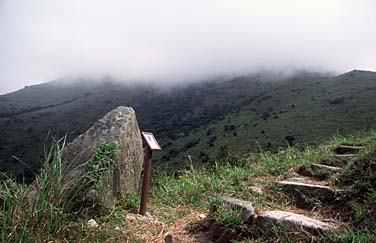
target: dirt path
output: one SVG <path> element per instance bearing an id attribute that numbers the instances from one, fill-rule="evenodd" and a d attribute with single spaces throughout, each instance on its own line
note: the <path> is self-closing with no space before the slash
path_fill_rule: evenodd
<path id="1" fill-rule="evenodd" d="M 156 217 L 149 214 L 145 216 L 142 216 L 134 214 L 128 214 L 126 218 L 126 223 L 128 227 L 127 231 L 134 239 L 149 243 L 170 243 L 174 242 L 201 243 L 210 243 L 210 232 L 208 228 L 205 228 L 205 225 L 208 225 L 206 216 L 208 216 L 206 212 L 202 213 L 190 208 L 184 207 L 186 208 L 179 208 L 185 210 L 184 216 L 177 219 L 171 224 L 168 224 L 163 221 L 162 217 Z"/>

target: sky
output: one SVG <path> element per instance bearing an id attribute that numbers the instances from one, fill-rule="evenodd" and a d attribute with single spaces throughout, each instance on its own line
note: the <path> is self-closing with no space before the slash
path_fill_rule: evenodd
<path id="1" fill-rule="evenodd" d="M 59 1 L 43 0 L 0 0 L 0 95 L 31 85 L 67 76 L 81 76 L 100 77 L 107 74 L 118 79 L 148 81 L 164 83 L 184 82 L 217 76 L 243 74 L 266 70 L 280 71 L 293 70 L 331 71 L 341 73 L 355 69 L 376 70 L 376 1 L 370 0 L 214 0 L 156 0 L 152 1 L 140 0 L 136 1 L 120 0 L 63 0 Z"/>

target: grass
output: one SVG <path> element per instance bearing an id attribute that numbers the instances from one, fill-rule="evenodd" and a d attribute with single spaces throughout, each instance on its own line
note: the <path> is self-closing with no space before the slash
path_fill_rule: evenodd
<path id="1" fill-rule="evenodd" d="M 213 198 L 210 202 L 210 207 L 211 209 L 210 214 L 211 212 L 210 217 L 224 224 L 225 226 L 230 227 L 240 227 L 244 225 L 243 221 L 242 220 L 240 216 L 239 218 L 239 210 L 230 206 L 229 204 L 223 202 L 223 200 L 219 197 L 215 197 L 217 198 Z"/>
<path id="2" fill-rule="evenodd" d="M 376 164 L 376 130 L 347 137 L 336 137 L 316 148 L 310 147 L 289 147 L 276 152 L 264 151 L 240 156 L 229 149 L 216 160 L 201 167 L 196 167 L 189 156 L 186 160 L 186 169 L 177 171 L 172 175 L 161 168 L 156 168 L 151 179 L 150 194 L 148 206 L 149 210 L 167 225 L 171 225 L 178 220 L 187 216 L 192 208 L 201 212 L 215 206 L 216 210 L 210 212 L 208 220 L 221 231 L 226 232 L 233 242 L 376 242 L 376 210 L 376 183 L 375 178 Z M 65 143 L 64 139 L 54 141 L 50 149 L 46 150 L 44 164 L 32 187 L 22 183 L 18 183 L 11 179 L 0 181 L 0 206 L 1 242 L 126 242 L 141 242 L 132 238 L 132 225 L 126 224 L 125 217 L 131 212 L 137 212 L 140 198 L 138 194 L 129 193 L 115 206 L 102 215 L 93 217 L 99 224 L 99 228 L 88 228 L 87 223 L 88 218 L 81 214 L 80 208 L 71 208 L 71 195 L 64 186 L 64 176 L 66 169 L 61 159 Z M 296 169 L 314 162 L 327 160 L 337 144 L 362 144 L 366 148 L 358 154 L 359 159 L 350 162 L 338 173 L 327 178 L 332 184 L 347 189 L 343 202 L 332 209 L 337 212 L 349 214 L 345 226 L 337 235 L 313 235 L 309 233 L 277 227 L 272 228 L 270 232 L 262 232 L 243 223 L 239 217 L 239 212 L 220 201 L 220 196 L 227 195 L 251 201 L 257 212 L 272 209 L 282 209 L 295 210 L 295 199 L 285 195 L 273 182 L 291 177 Z M 85 179 L 91 185 L 97 183 L 102 175 L 106 173 L 103 169 L 111 165 L 109 160 L 116 152 L 116 145 L 109 143 L 97 150 L 96 160 L 86 168 L 94 167 L 98 171 L 91 180 Z M 263 193 L 254 192 L 250 188 L 256 185 L 262 186 Z M 110 148 L 111 154 L 106 148 Z"/>
<path id="3" fill-rule="evenodd" d="M 87 164 L 89 169 L 87 174 L 81 178 L 77 179 L 78 183 L 73 183 L 67 184 L 65 176 L 68 169 L 62 159 L 62 155 L 65 144 L 65 137 L 58 140 L 54 139 L 49 149 L 46 149 L 44 162 L 39 174 L 31 185 L 16 182 L 14 179 L 8 178 L 0 182 L 0 236 L 1 242 L 16 242 L 20 243 L 37 242 L 78 242 L 83 240 L 86 242 L 103 242 L 110 237 L 114 239 L 125 240 L 129 240 L 129 236 L 120 234 L 114 231 L 112 226 L 120 222 L 119 217 L 123 218 L 126 212 L 122 207 L 118 207 L 114 208 L 101 217 L 96 218 L 102 224 L 98 229 L 88 228 L 87 224 L 87 220 L 82 213 L 82 207 L 74 207 L 73 204 L 77 203 L 78 197 L 83 196 L 82 191 L 87 191 L 98 182 L 105 172 L 105 167 L 110 166 L 106 163 L 111 163 L 113 154 L 106 148 L 116 152 L 115 145 L 109 142 L 104 144 L 98 148 L 96 155 L 92 162 Z M 108 222 L 111 222 L 110 227 L 106 226 Z M 133 204 L 129 200 L 127 204 Z"/>
<path id="4" fill-rule="evenodd" d="M 282 193 L 279 188 L 272 183 L 272 180 L 279 180 L 291 176 L 291 168 L 296 168 L 316 160 L 324 155 L 325 148 L 321 148 L 316 150 L 309 147 L 305 149 L 289 147 L 288 149 L 282 150 L 278 153 L 262 152 L 253 154 L 241 159 L 240 165 L 230 163 L 226 161 L 216 161 L 210 166 L 206 166 L 195 168 L 187 166 L 190 168 L 172 175 L 161 169 L 156 170 L 152 179 L 151 191 L 153 204 L 174 207 L 181 205 L 192 205 L 199 208 L 208 208 L 210 199 L 217 196 L 224 195 L 233 195 L 239 198 L 245 199 L 249 199 L 257 206 L 261 208 L 269 208 L 273 207 L 282 208 L 292 201 Z M 251 191 L 250 187 L 256 185 L 263 185 L 268 194 L 259 194 Z"/>
<path id="5" fill-rule="evenodd" d="M 45 161 L 42 168 L 33 185 L 30 187 L 24 184 L 19 184 L 11 179 L 3 180 L 0 185 L 1 210 L 1 238 L 2 242 L 34 242 L 38 241 L 42 238 L 47 239 L 55 239 L 57 235 L 62 236 L 67 233 L 67 223 L 73 215 L 64 211 L 64 207 L 66 203 L 62 181 L 64 172 L 61 157 L 65 142 L 66 140 L 62 139 L 57 141 L 55 140 L 51 147 L 45 154 Z"/>
<path id="6" fill-rule="evenodd" d="M 187 161 L 186 169 L 172 175 L 161 169 L 155 171 L 152 181 L 152 204 L 156 207 L 175 207 L 179 205 L 187 205 L 195 207 L 200 210 L 216 205 L 217 210 L 211 214 L 211 220 L 223 224 L 223 227 L 236 229 L 242 231 L 242 242 L 272 242 L 278 241 L 289 242 L 374 242 L 376 236 L 375 227 L 376 210 L 375 203 L 376 197 L 375 190 L 376 136 L 375 130 L 346 137 L 336 137 L 316 148 L 310 147 L 290 147 L 282 149 L 275 153 L 268 151 L 262 151 L 240 157 L 237 163 L 232 159 L 225 156 L 209 165 L 194 168 L 189 157 Z M 353 162 L 349 162 L 339 173 L 326 177 L 332 184 L 346 189 L 345 199 L 340 205 L 336 205 L 336 212 L 351 215 L 347 220 L 345 228 L 337 235 L 316 236 L 298 231 L 292 232 L 277 226 L 267 237 L 263 233 L 253 231 L 248 227 L 242 224 L 237 211 L 217 200 L 222 195 L 228 195 L 251 201 L 256 210 L 279 209 L 291 209 L 295 207 L 295 200 L 286 195 L 272 182 L 294 176 L 293 172 L 298 168 L 314 163 L 327 160 L 337 144 L 362 144 L 366 148 L 358 154 L 359 159 Z M 263 194 L 252 192 L 249 187 L 262 184 L 264 190 Z M 309 198 L 305 199 L 313 206 L 321 205 L 325 207 L 322 202 Z M 247 234 L 251 237 L 248 241 L 246 239 Z M 170 216 L 166 210 L 166 218 Z M 159 214 L 163 214 L 159 209 Z"/>

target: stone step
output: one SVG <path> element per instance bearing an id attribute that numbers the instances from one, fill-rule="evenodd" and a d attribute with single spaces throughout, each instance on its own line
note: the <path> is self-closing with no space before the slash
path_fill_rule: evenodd
<path id="1" fill-rule="evenodd" d="M 333 174 L 337 172 L 342 169 L 339 167 L 331 166 L 322 164 L 314 163 L 310 164 L 312 165 L 307 165 L 299 167 L 296 171 L 296 172 L 298 175 L 311 177 L 321 180 L 327 179 L 329 177 Z"/>
<path id="2" fill-rule="evenodd" d="M 345 162 L 351 160 L 353 160 L 357 158 L 357 155 L 355 154 L 333 154 L 332 157 L 336 160 L 340 162 Z"/>
<path id="3" fill-rule="evenodd" d="M 288 178 L 288 179 L 284 181 L 297 182 L 308 184 L 311 184 L 323 186 L 328 186 L 329 184 L 329 182 L 324 180 L 316 180 L 316 179 L 309 176 L 302 176 L 298 175 L 300 176 Z"/>
<path id="4" fill-rule="evenodd" d="M 240 214 L 242 218 L 242 219 L 245 223 L 252 224 L 254 220 L 255 212 L 255 211 L 251 203 L 251 202 L 231 197 L 225 196 L 221 197 L 221 198 L 223 202 L 227 203 L 233 207 L 239 210 L 240 210 Z"/>
<path id="5" fill-rule="evenodd" d="M 342 193 L 344 192 L 344 190 L 336 189 L 334 189 L 328 186 L 323 185 L 311 184 L 298 181 L 294 181 L 284 180 L 286 181 L 281 181 L 277 182 L 278 186 L 279 184 L 285 192 L 286 193 L 296 196 L 299 199 L 306 197 L 310 198 L 314 198 L 324 202 L 329 202 L 333 200 Z"/>
<path id="6" fill-rule="evenodd" d="M 328 233 L 337 232 L 339 229 L 338 225 L 333 225 L 308 217 L 303 215 L 285 211 L 280 211 L 268 211 L 262 212 L 258 214 L 255 220 L 255 225 L 264 231 L 269 231 L 275 226 L 280 226 L 289 230 L 303 230 L 308 231 L 314 234 L 321 234 Z"/>
<path id="7" fill-rule="evenodd" d="M 335 153 L 338 154 L 351 154 L 358 153 L 361 149 L 365 148 L 362 146 L 346 145 L 338 145 L 334 150 Z"/>
<path id="8" fill-rule="evenodd" d="M 333 173 L 340 171 L 341 169 L 340 167 L 330 166 L 316 163 L 312 163 L 311 166 L 311 168 L 321 170 L 323 170 L 330 173 L 330 172 Z"/>

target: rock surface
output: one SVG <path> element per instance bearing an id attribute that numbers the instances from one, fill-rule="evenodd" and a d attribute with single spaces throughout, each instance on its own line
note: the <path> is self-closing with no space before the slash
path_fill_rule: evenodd
<path id="1" fill-rule="evenodd" d="M 70 168 L 67 178 L 76 178 L 86 173 L 85 164 L 92 159 L 96 151 L 97 147 L 108 141 L 112 141 L 118 144 L 119 153 L 116 156 L 114 165 L 108 171 L 104 186 L 101 191 L 97 191 L 97 196 L 101 197 L 101 201 L 107 206 L 113 205 L 119 197 L 127 192 L 136 192 L 139 187 L 143 158 L 142 140 L 134 109 L 127 107 L 121 106 L 108 113 L 85 132 L 79 136 L 66 146 L 64 153 L 64 159 Z"/>
<path id="2" fill-rule="evenodd" d="M 254 219 L 255 211 L 251 203 L 251 202 L 238 199 L 230 197 L 224 196 L 223 195 L 222 200 L 225 202 L 231 205 L 231 206 L 239 209 L 242 219 L 245 223 L 252 224 Z"/>
<path id="3" fill-rule="evenodd" d="M 303 228 L 303 229 L 312 233 L 319 233 L 334 232 L 338 230 L 338 226 L 333 226 L 324 222 L 302 215 L 289 212 L 285 211 L 280 211 L 269 211 L 261 212 L 257 217 L 255 224 L 260 228 L 265 231 L 269 230 L 274 226 L 280 226 L 289 229 L 299 229 Z"/>

